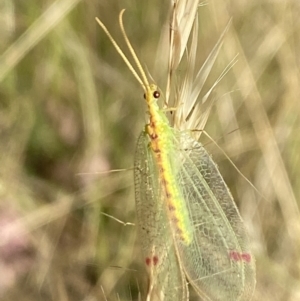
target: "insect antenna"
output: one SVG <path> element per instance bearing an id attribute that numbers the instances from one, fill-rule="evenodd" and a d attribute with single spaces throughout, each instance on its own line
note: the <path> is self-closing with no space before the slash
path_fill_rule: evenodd
<path id="1" fill-rule="evenodd" d="M 122 58 L 129 69 L 134 76 L 143 88 L 146 92 L 147 91 L 147 87 L 149 87 L 149 82 L 140 62 L 133 47 L 132 46 L 126 33 L 123 23 L 123 15 L 125 11 L 125 9 L 124 9 L 120 12 L 119 17 L 119 23 L 121 30 L 123 36 L 128 48 L 137 67 L 139 71 L 141 76 L 138 74 L 118 44 L 112 36 L 106 26 L 101 22 L 99 18 L 95 17 L 97 22 L 103 30 L 115 48 L 116 50 Z"/>

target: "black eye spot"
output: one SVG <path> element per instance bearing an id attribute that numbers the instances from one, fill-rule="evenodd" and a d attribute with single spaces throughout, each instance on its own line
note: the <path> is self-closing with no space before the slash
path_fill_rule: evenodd
<path id="1" fill-rule="evenodd" d="M 146 99 L 146 95 L 145 92 L 143 96 L 144 98 L 145 99 Z"/>
<path id="2" fill-rule="evenodd" d="M 160 92 L 158 91 L 154 91 L 153 93 L 153 97 L 157 99 L 160 97 Z"/>

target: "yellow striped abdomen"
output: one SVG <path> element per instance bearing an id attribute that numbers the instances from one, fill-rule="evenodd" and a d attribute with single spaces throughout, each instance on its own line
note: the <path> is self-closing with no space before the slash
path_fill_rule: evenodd
<path id="1" fill-rule="evenodd" d="M 155 158 L 159 173 L 159 182 L 162 188 L 164 194 L 163 199 L 168 212 L 168 216 L 169 216 L 173 234 L 187 245 L 191 243 L 193 234 L 192 231 L 188 209 L 182 194 L 182 190 L 179 182 L 176 176 L 176 160 L 180 159 L 176 157 L 176 148 L 172 130 L 165 121 L 160 118 L 159 113 L 161 112 L 155 112 L 159 115 L 155 114 L 151 116 L 150 121 L 146 128 L 146 130 L 151 140 L 150 146 Z"/>

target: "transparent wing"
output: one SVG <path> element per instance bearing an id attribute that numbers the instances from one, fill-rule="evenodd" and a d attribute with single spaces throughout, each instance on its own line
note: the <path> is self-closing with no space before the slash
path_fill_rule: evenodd
<path id="1" fill-rule="evenodd" d="M 235 300 L 243 301 L 250 300 L 255 286 L 255 262 L 250 250 L 246 231 L 238 210 L 228 189 L 216 165 L 201 144 L 196 141 L 186 133 L 175 132 L 175 138 L 180 156 L 181 168 L 177 175 L 178 182 L 182 189 L 182 195 L 187 205 L 193 230 L 193 240 L 188 246 L 177 239 L 177 246 L 180 260 L 186 275 L 191 284 L 204 300 L 222 301 Z"/>
<path id="2" fill-rule="evenodd" d="M 147 300 L 172 301 L 183 301 L 188 300 L 188 292 L 186 280 L 182 269 L 178 260 L 167 215 L 165 202 L 155 161 L 149 147 L 149 137 L 143 132 L 138 139 L 135 158 L 135 191 L 138 232 L 138 237 L 142 246 L 144 260 L 147 268 L 149 279 Z"/>

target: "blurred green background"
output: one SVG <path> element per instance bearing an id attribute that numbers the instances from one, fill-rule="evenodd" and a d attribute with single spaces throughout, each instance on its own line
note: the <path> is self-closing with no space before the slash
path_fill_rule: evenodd
<path id="1" fill-rule="evenodd" d="M 153 73 L 163 77 L 158 68 L 154 68 L 161 31 L 167 28 L 169 1 L 105 0 L 16 1 L 2 0 L 0 4 L 0 267 L 0 300 L 137 300 L 146 287 L 147 280 L 135 235 L 135 226 L 126 223 L 135 223 L 135 212 L 132 171 L 136 140 L 147 119 L 141 89 L 95 21 L 96 15 L 104 22 L 120 44 L 124 45 L 118 25 L 118 13 L 125 7 L 124 21 L 128 34 L 143 64 Z M 218 86 L 215 95 L 217 101 L 205 129 L 218 143 L 240 170 L 253 184 L 260 194 L 244 180 L 218 148 L 203 136 L 203 143 L 213 156 L 239 207 L 249 234 L 257 265 L 257 286 L 253 300 L 292 301 L 300 300 L 300 223 L 299 206 L 300 188 L 299 139 L 300 93 L 299 68 L 300 38 L 300 6 L 298 0 L 276 1 L 213 0 L 198 8 L 200 29 L 198 55 L 198 64 L 204 61 L 231 17 L 232 24 L 225 38 L 221 53 L 208 82 L 213 82 L 231 60 L 238 54 L 238 61 Z M 126 169 L 118 172 L 105 172 L 113 169 Z"/>

